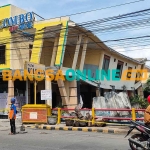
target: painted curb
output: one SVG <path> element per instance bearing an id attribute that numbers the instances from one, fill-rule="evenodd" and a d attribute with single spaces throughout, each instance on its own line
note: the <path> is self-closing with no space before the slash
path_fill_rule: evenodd
<path id="1" fill-rule="evenodd" d="M 90 127 L 92 128 L 84 127 L 56 127 L 48 125 L 36 125 L 32 126 L 26 126 L 33 129 L 37 129 L 50 130 L 54 130 L 69 131 L 75 131 L 90 132 L 97 132 L 111 134 L 127 134 L 128 130 L 124 130 L 112 129 L 108 129 L 104 128 L 104 129 L 95 128 L 94 126 L 94 128 Z M 138 133 L 140 132 L 134 131 L 131 132 L 134 133 Z"/>

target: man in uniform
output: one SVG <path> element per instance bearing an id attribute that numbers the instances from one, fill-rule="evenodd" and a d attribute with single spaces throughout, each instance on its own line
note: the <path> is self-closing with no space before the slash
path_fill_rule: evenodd
<path id="1" fill-rule="evenodd" d="M 14 105 L 16 100 L 15 98 L 11 98 L 11 105 L 10 109 L 9 116 L 10 121 L 11 131 L 10 135 L 15 135 L 16 134 L 16 130 L 15 132 L 16 128 L 15 126 L 16 112 L 16 106 Z"/>

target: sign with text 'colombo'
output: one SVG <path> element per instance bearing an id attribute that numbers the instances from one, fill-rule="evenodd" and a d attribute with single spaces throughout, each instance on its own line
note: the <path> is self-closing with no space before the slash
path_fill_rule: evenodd
<path id="1" fill-rule="evenodd" d="M 13 31 L 18 29 L 21 30 L 29 29 L 33 27 L 34 15 L 32 12 L 29 12 L 25 14 L 20 14 L 20 15 L 8 18 L 5 18 L 2 22 L 1 20 L 0 29 L 11 27 L 10 28 L 10 32 L 14 32 Z"/>

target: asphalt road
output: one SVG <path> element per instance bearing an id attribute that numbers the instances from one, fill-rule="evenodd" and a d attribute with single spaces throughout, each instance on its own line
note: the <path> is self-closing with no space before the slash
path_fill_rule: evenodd
<path id="1" fill-rule="evenodd" d="M 58 131 L 42 130 L 30 129 L 26 129 L 27 133 L 24 134 L 8 135 L 9 131 L 0 131 L 0 150 L 130 150 L 128 143 L 128 140 L 124 138 L 124 135 L 120 135 L 106 134 L 90 132 L 72 131 Z"/>

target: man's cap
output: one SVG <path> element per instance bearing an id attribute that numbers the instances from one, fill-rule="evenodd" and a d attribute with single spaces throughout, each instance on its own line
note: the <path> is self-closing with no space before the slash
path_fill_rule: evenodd
<path id="1" fill-rule="evenodd" d="M 11 102 L 15 102 L 17 100 L 15 98 L 11 98 Z"/>

